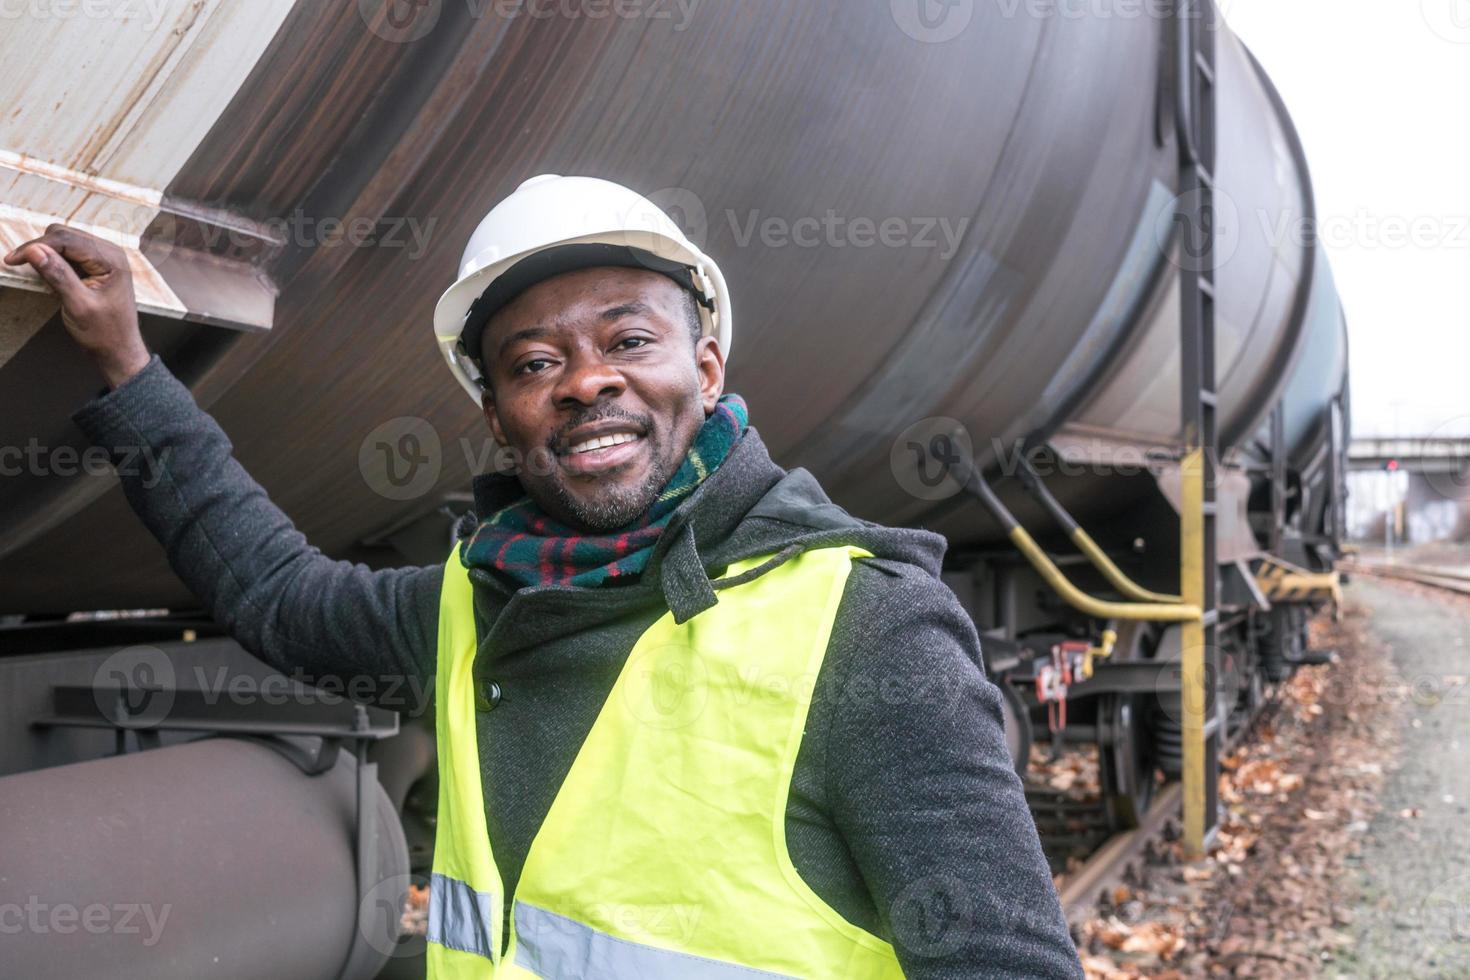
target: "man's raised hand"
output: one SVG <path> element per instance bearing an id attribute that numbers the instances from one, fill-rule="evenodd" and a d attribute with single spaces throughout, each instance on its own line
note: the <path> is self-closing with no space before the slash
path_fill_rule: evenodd
<path id="1" fill-rule="evenodd" d="M 43 236 L 24 243 L 5 256 L 5 264 L 16 266 L 29 263 L 61 299 L 63 324 L 74 339 L 97 364 L 109 385 L 115 388 L 145 368 L 150 357 L 140 332 L 131 276 L 126 255 L 120 247 L 85 232 L 59 224 L 51 224 Z"/>

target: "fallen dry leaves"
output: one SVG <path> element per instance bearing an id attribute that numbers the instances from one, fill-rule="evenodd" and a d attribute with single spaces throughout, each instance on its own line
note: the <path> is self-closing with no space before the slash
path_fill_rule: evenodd
<path id="1" fill-rule="evenodd" d="M 1096 744 L 1070 745 L 1053 759 L 1050 744 L 1033 744 L 1028 761 L 1027 780 L 1045 786 L 1076 800 L 1097 800 L 1101 794 L 1098 750 Z"/>
<path id="2" fill-rule="evenodd" d="M 1313 649 L 1338 649 L 1340 664 L 1300 669 L 1280 690 L 1280 708 L 1260 725 L 1256 737 L 1222 760 L 1219 798 L 1227 811 L 1212 851 L 1204 860 L 1184 861 L 1178 841 L 1155 842 L 1140 881 L 1114 891 L 1111 903 L 1078 930 L 1077 939 L 1088 980 L 1174 980 L 1186 977 L 1298 977 L 1318 975 L 1352 939 L 1340 929 L 1352 921 L 1352 895 L 1345 888 L 1347 865 L 1361 849 L 1362 836 L 1378 807 L 1377 794 L 1397 749 L 1389 736 L 1399 698 L 1372 696 L 1398 688 L 1385 652 L 1367 637 L 1362 609 L 1350 606 L 1338 625 L 1325 616 L 1311 623 Z"/>
<path id="3" fill-rule="evenodd" d="M 404 936 L 425 936 L 427 932 L 429 887 L 411 883 L 405 902 L 403 914 L 400 923 L 401 931 Z"/>

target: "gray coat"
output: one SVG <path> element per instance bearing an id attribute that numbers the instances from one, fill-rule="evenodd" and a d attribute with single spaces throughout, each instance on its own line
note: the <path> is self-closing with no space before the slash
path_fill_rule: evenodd
<path id="1" fill-rule="evenodd" d="M 985 676 L 975 626 L 938 576 L 945 541 L 927 531 L 889 528 L 858 520 L 830 502 L 809 472 L 777 467 L 752 427 L 721 466 L 679 507 L 640 579 L 628 585 L 521 587 L 480 569 L 471 571 L 480 648 L 475 670 L 496 700 L 477 717 L 486 814 L 508 895 L 512 893 L 532 839 L 637 637 L 667 610 L 682 622 L 718 599 L 709 582 L 734 560 L 837 541 L 860 545 L 876 556 L 856 562 L 839 608 L 792 781 L 785 823 L 791 856 L 803 880 L 846 919 L 893 942 L 906 975 L 917 978 L 1082 976 L 1020 782 L 1008 760 L 998 690 Z M 163 472 L 119 477 L 131 506 L 164 547 L 173 570 L 246 649 L 286 674 L 368 680 L 368 690 L 432 692 L 441 566 L 379 570 L 327 558 L 311 546 L 235 460 L 227 436 L 156 356 L 141 374 L 83 407 L 73 418 L 93 442 L 119 455 L 126 447 L 148 447 Z M 474 484 L 477 511 L 487 513 L 519 487 L 505 477 L 480 477 Z M 425 706 L 400 693 L 400 707 L 415 712 Z"/>

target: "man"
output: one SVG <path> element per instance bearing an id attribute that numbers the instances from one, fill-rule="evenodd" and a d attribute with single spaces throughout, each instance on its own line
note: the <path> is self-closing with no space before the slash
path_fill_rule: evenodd
<path id="1" fill-rule="evenodd" d="M 435 314 L 436 337 L 457 379 L 476 400 L 515 472 L 476 478 L 474 520 L 443 566 L 373 572 L 317 553 L 232 458 L 227 438 L 140 341 L 126 267 L 116 249 L 58 225 L 5 260 L 31 263 L 62 297 L 65 324 L 113 388 L 74 416 L 94 442 L 112 448 L 146 441 L 168 465 L 155 487 L 122 477 L 128 500 L 166 549 L 173 568 L 245 647 L 281 670 L 396 673 L 434 682 L 441 787 L 430 917 L 432 977 L 1074 977 L 1082 975 L 1004 738 L 998 691 L 984 676 L 975 628 L 938 576 L 944 543 L 938 535 L 860 522 L 830 502 L 810 474 L 772 463 L 738 396 L 722 394 L 733 319 L 723 276 L 659 209 L 630 190 L 598 179 L 544 175 L 526 182 L 484 218 Z"/>

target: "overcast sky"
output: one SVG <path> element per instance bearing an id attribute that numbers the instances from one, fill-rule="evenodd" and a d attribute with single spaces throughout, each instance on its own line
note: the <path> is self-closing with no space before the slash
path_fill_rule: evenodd
<path id="1" fill-rule="evenodd" d="M 1272 75 L 1296 121 L 1311 165 L 1322 229 L 1349 322 L 1354 434 L 1429 434 L 1437 430 L 1470 435 L 1470 0 L 1217 0 L 1232 27 Z"/>

